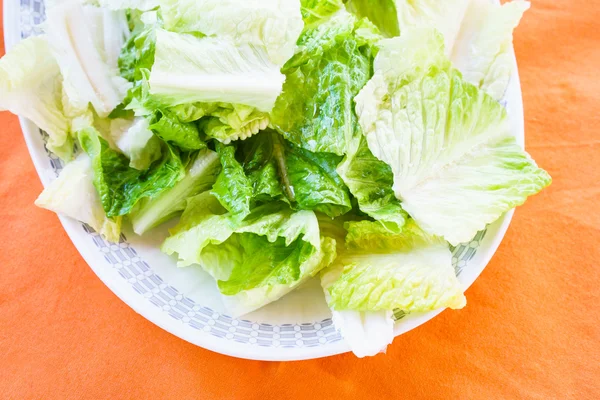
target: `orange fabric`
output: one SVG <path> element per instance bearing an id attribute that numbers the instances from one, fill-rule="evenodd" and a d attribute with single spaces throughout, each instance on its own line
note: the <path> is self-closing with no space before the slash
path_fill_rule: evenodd
<path id="1" fill-rule="evenodd" d="M 555 178 L 552 186 L 519 209 L 499 250 L 482 275 L 467 292 L 468 304 L 464 310 L 445 312 L 428 323 L 396 339 L 385 355 L 360 360 L 349 354 L 305 362 L 273 363 L 234 359 L 193 346 L 153 325 L 126 306 L 100 282 L 76 251 L 54 215 L 32 205 L 42 187 L 32 165 L 16 117 L 4 112 L 0 116 L 1 137 L 0 154 L 0 245 L 0 399 L 144 399 L 148 398 L 203 399 L 401 399 L 468 399 L 600 399 L 600 300 L 598 295 L 600 248 L 600 80 L 597 75 L 600 64 L 600 3 L 588 0 L 536 0 L 516 33 L 515 43 L 523 86 L 528 152 Z"/>

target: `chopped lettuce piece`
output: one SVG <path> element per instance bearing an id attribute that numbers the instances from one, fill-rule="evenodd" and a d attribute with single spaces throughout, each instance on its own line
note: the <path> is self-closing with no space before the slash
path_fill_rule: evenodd
<path id="1" fill-rule="evenodd" d="M 78 132 L 79 144 L 92 160 L 92 165 L 94 172 L 94 184 L 100 196 L 101 201 L 107 216 L 112 217 L 122 216 L 129 213 L 139 200 L 143 198 L 154 198 L 167 189 L 171 188 L 185 176 L 185 166 L 176 150 L 168 145 L 164 146 L 162 158 L 153 163 L 147 171 L 140 171 L 129 166 L 129 158 L 111 149 L 107 141 L 102 138 L 94 128 L 89 127 Z"/>
<path id="2" fill-rule="evenodd" d="M 163 111 L 157 110 L 154 114 L 151 125 L 149 127 L 155 134 L 166 142 L 177 146 L 181 149 L 186 151 L 195 150 L 206 148 L 206 144 L 200 139 L 200 133 L 197 124 L 192 122 L 183 122 L 173 113 L 167 110 Z"/>
<path id="3" fill-rule="evenodd" d="M 46 35 L 31 37 L 20 42 L 0 60 L 0 110 L 7 110 L 29 119 L 49 135 L 47 148 L 61 158 L 67 160 L 72 157 L 73 147 L 73 141 L 70 132 L 70 121 L 65 115 L 63 105 L 63 86 L 59 67 L 50 50 Z"/>
<path id="4" fill-rule="evenodd" d="M 161 158 L 161 141 L 153 133 L 149 128 L 149 124 L 146 118 L 139 117 L 132 119 L 123 119 L 119 118 L 110 120 L 110 133 L 112 141 L 121 152 L 130 159 L 129 166 L 138 170 L 145 170 L 155 161 Z"/>
<path id="5" fill-rule="evenodd" d="M 338 310 L 332 309 L 332 320 L 334 325 L 350 348 L 353 353 L 358 357 L 372 356 L 385 351 L 386 347 L 391 344 L 394 338 L 394 325 L 393 310 L 373 311 Z M 321 273 L 321 284 L 324 289 L 325 297 L 329 303 L 331 300 L 331 296 L 328 290 L 339 278 L 342 272 L 341 268 L 328 268 Z"/>
<path id="6" fill-rule="evenodd" d="M 303 148 L 315 152 L 327 152 L 344 155 L 348 144 L 355 135 L 356 116 L 353 111 L 354 106 L 353 99 L 369 78 L 371 70 L 371 50 L 370 46 L 360 42 L 354 34 L 356 19 L 344 10 L 324 22 L 306 30 L 299 39 L 297 52 L 286 64 L 282 71 L 287 75 L 283 90 L 271 114 L 271 126 L 281 133 L 286 139 Z"/>
<path id="7" fill-rule="evenodd" d="M 46 30 L 48 41 L 58 63 L 64 80 L 64 88 L 68 98 L 76 109 L 85 109 L 90 102 L 99 116 L 105 117 L 122 102 L 130 86 L 128 82 L 118 74 L 117 63 L 120 50 L 129 33 L 127 22 L 124 13 L 120 11 L 103 10 L 93 6 L 83 6 L 78 1 L 67 1 L 47 10 Z"/>
<path id="8" fill-rule="evenodd" d="M 190 199 L 179 225 L 171 231 L 171 236 L 165 240 L 162 249 L 168 254 L 179 253 L 179 266 L 199 264 L 216 279 L 230 313 L 237 316 L 250 312 L 280 298 L 331 263 L 335 255 L 335 240 L 327 238 L 320 238 L 318 223 L 315 214 L 309 211 L 292 212 L 284 203 L 271 203 L 257 208 L 235 229 L 231 223 L 230 217 L 210 193 L 203 193 Z"/>
<path id="9" fill-rule="evenodd" d="M 530 8 L 530 2 L 518 0 L 505 3 L 501 6 L 485 0 L 472 0 L 464 19 L 460 33 L 452 50 L 451 59 L 453 63 L 462 73 L 465 80 L 480 88 L 497 100 L 503 99 L 514 67 L 512 48 L 512 33 L 520 21 L 525 11 Z"/>
<path id="10" fill-rule="evenodd" d="M 37 206 L 77 220 L 87 224 L 111 242 L 119 242 L 121 226 L 121 217 L 111 218 L 107 217 L 98 194 L 93 184 L 94 174 L 91 160 L 84 152 L 74 160 L 66 164 L 57 179 L 47 186 L 37 199 L 35 203 Z"/>
<path id="11" fill-rule="evenodd" d="M 238 45 L 248 45 L 254 47 L 264 47 L 267 57 L 275 64 L 281 66 L 293 55 L 296 41 L 303 27 L 299 0 L 159 0 L 165 28 L 170 31 L 186 33 L 198 32 L 205 35 L 229 40 Z"/>
<path id="12" fill-rule="evenodd" d="M 157 29 L 155 60 L 149 80 L 151 94 L 170 105 L 198 102 L 220 102 L 250 105 L 262 111 L 270 111 L 280 91 L 285 78 L 279 71 L 279 67 L 269 60 L 264 48 L 247 45 L 237 45 L 230 40 L 210 37 L 200 38 L 193 35 L 175 33 Z"/>
<path id="13" fill-rule="evenodd" d="M 352 142 L 344 159 L 338 166 L 336 170 L 357 201 L 361 211 L 376 220 L 393 222 L 400 226 L 404 225 L 407 215 L 392 190 L 393 176 L 390 166 L 373 155 L 369 149 L 365 137 L 361 136 Z"/>
<path id="14" fill-rule="evenodd" d="M 398 23 L 397 12 L 395 2 L 394 0 L 349 0 L 346 4 L 347 10 L 361 18 L 366 18 L 376 25 L 383 34 L 388 37 L 394 37 L 400 34 Z"/>
<path id="15" fill-rule="evenodd" d="M 444 1 L 436 0 L 395 0 L 397 12 L 399 29 L 401 34 L 412 29 L 419 28 L 434 28 L 440 31 L 444 38 L 447 55 L 450 54 L 455 42 L 461 28 L 462 21 L 469 5 L 472 0 L 448 0 Z"/>
<path id="16" fill-rule="evenodd" d="M 191 161 L 186 171 L 184 178 L 178 182 L 171 188 L 166 190 L 154 198 L 150 199 L 148 198 L 142 199 L 132 212 L 128 216 L 132 224 L 135 233 L 141 235 L 153 228 L 173 218 L 185 209 L 186 205 L 187 199 L 210 189 L 216 180 L 220 169 L 219 157 L 216 153 L 207 149 L 199 151 L 194 157 L 196 158 Z"/>
<path id="17" fill-rule="evenodd" d="M 218 146 L 223 169 L 213 189 L 213 193 L 232 214 L 242 219 L 248 214 L 254 205 L 275 200 L 280 200 L 291 204 L 293 208 L 319 211 L 333 217 L 346 213 L 352 208 L 348 191 L 335 169 L 340 157 L 331 154 L 323 153 L 313 153 L 293 145 L 286 141 L 273 131 L 266 131 L 241 143 L 237 146 Z"/>
<path id="18" fill-rule="evenodd" d="M 431 53 L 426 57 L 418 57 L 426 47 L 442 49 L 441 36 L 431 31 L 416 30 L 403 33 L 399 38 L 384 40 L 375 63 L 375 75 L 356 98 L 359 121 L 367 139 L 369 148 L 376 157 L 390 165 L 394 176 L 394 191 L 402 206 L 426 232 L 443 237 L 453 245 L 470 240 L 478 231 L 550 184 L 551 179 L 516 143 L 511 133 L 506 110 L 492 98 L 476 87 L 464 81 L 459 72 L 451 68 L 448 62 L 435 63 L 444 56 Z"/>
<path id="19" fill-rule="evenodd" d="M 363 241 L 354 239 L 353 247 L 339 255 L 327 273 L 338 273 L 339 277 L 325 288 L 330 294 L 329 305 L 336 310 L 375 311 L 388 311 L 399 309 L 408 313 L 430 311 L 444 307 L 462 308 L 466 301 L 460 284 L 452 266 L 450 249 L 445 241 L 422 231 L 413 221 L 409 221 L 403 228 L 397 228 L 392 224 L 381 230 L 381 222 L 350 223 L 348 235 L 367 235 L 367 239 Z M 381 235 L 381 242 L 376 240 L 377 235 Z M 353 229 L 361 231 L 352 233 Z"/>
<path id="20" fill-rule="evenodd" d="M 154 63 L 156 39 L 156 29 L 160 26 L 157 22 L 150 24 L 146 24 L 139 18 L 132 17 L 130 22 L 133 26 L 132 32 L 127 41 L 122 47 L 118 59 L 118 65 L 121 76 L 131 82 L 139 81 L 144 78 L 142 71 L 151 69 Z"/>
<path id="21" fill-rule="evenodd" d="M 325 19 L 331 16 L 343 8 L 344 4 L 343 0 L 301 0 L 301 7 L 302 17 L 306 26 L 315 23 L 320 23 Z"/>

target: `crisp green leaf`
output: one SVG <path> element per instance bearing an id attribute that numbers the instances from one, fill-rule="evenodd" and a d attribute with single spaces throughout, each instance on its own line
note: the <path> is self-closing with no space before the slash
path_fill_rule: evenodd
<path id="1" fill-rule="evenodd" d="M 427 234 L 418 228 L 414 222 L 408 222 L 402 230 L 389 223 L 387 229 L 383 223 L 363 221 L 350 226 L 349 231 L 353 238 L 351 242 L 356 250 L 350 250 L 340 255 L 331 268 L 326 271 L 322 279 L 325 289 L 329 294 L 328 304 L 336 310 L 375 311 L 388 311 L 400 309 L 406 312 L 424 312 L 444 307 L 461 308 L 465 305 L 465 298 L 451 262 L 451 253 L 446 242 L 438 238 Z M 381 242 L 375 240 L 379 235 Z"/>
<path id="2" fill-rule="evenodd" d="M 184 177 L 185 171 L 184 166 L 177 151 L 167 144 L 163 150 L 162 159 L 154 162 L 147 171 L 140 171 L 130 167 L 127 157 L 113 150 L 94 128 L 89 127 L 78 132 L 78 137 L 81 146 L 91 159 L 94 172 L 94 184 L 99 194 L 104 209 L 108 217 L 115 217 L 128 214 L 141 198 L 154 198 L 167 189 L 172 187 Z"/>
<path id="3" fill-rule="evenodd" d="M 218 287 L 224 295 L 223 299 L 230 312 L 236 315 L 247 313 L 279 298 L 293 289 L 331 263 L 335 255 L 335 241 L 328 238 L 320 238 L 317 219 L 311 211 L 292 212 L 284 203 L 271 203 L 255 209 L 241 224 L 231 222 L 231 214 L 225 214 L 219 203 L 207 192 L 190 199 L 179 226 L 174 228 L 161 248 L 168 254 L 179 253 L 180 266 L 199 264 L 218 281 Z"/>
<path id="4" fill-rule="evenodd" d="M 231 213 L 243 218 L 248 214 L 254 205 L 275 200 L 281 200 L 291 204 L 293 208 L 320 211 L 332 217 L 346 213 L 352 208 L 348 191 L 335 169 L 340 160 L 339 156 L 323 153 L 313 153 L 288 143 L 273 131 L 266 131 L 241 143 L 238 147 L 230 146 L 218 146 L 223 169 L 212 192 Z"/>
<path id="5" fill-rule="evenodd" d="M 440 35 L 429 31 L 417 30 L 403 33 L 400 38 L 384 40 L 375 63 L 375 75 L 356 98 L 359 119 L 370 149 L 376 157 L 390 165 L 394 176 L 394 191 L 402 206 L 426 231 L 443 237 L 454 245 L 470 240 L 478 231 L 550 184 L 551 179 L 546 172 L 538 168 L 531 158 L 517 145 L 511 133 L 506 110 L 492 98 L 476 87 L 464 81 L 458 71 L 452 69 L 440 51 L 443 47 Z M 426 57 L 422 57 L 426 48 L 437 49 L 437 54 L 430 52 Z"/>
<path id="6" fill-rule="evenodd" d="M 161 158 L 161 141 L 153 133 L 149 128 L 149 124 L 146 118 L 139 117 L 131 119 L 124 119 L 118 118 L 110 120 L 110 139 L 121 152 L 130 159 L 129 166 L 138 170 L 145 170 L 155 161 Z"/>
<path id="7" fill-rule="evenodd" d="M 376 25 L 385 36 L 390 37 L 398 36 L 400 33 L 398 25 L 397 12 L 394 0 L 349 0 L 346 4 L 346 9 L 360 18 L 366 18 Z"/>
<path id="8" fill-rule="evenodd" d="M 61 171 L 59 176 L 47 186 L 34 203 L 38 206 L 87 224 L 111 242 L 119 242 L 121 227 L 121 217 L 107 218 L 99 196 L 93 184 L 94 173 L 91 161 L 87 154 L 82 153 L 75 160 L 68 163 Z"/>
<path id="9" fill-rule="evenodd" d="M 314 23 L 320 23 L 325 19 L 331 16 L 343 8 L 344 6 L 343 0 L 301 0 L 301 7 L 302 17 L 306 26 L 308 26 Z"/>
<path id="10" fill-rule="evenodd" d="M 184 151 L 197 150 L 206 148 L 206 144 L 200 139 L 200 133 L 196 123 L 186 122 L 181 122 L 174 113 L 167 110 L 157 110 L 154 114 L 150 128 L 155 134 L 166 142 L 177 146 Z"/>
<path id="11" fill-rule="evenodd" d="M 166 30 L 187 33 L 198 32 L 202 34 L 232 41 L 237 45 L 250 45 L 256 47 L 264 47 L 268 58 L 274 63 L 281 66 L 293 55 L 296 41 L 303 27 L 300 10 L 300 2 L 285 0 L 159 0 Z"/>
<path id="12" fill-rule="evenodd" d="M 137 18 L 134 22 L 134 27 L 130 37 L 121 49 L 118 61 L 118 66 L 122 77 L 132 82 L 143 80 L 142 69 L 150 70 L 154 63 L 156 39 L 156 34 L 157 24 L 147 25 Z"/>
<path id="13" fill-rule="evenodd" d="M 315 152 L 327 152 L 343 155 L 355 134 L 356 117 L 353 111 L 354 107 L 353 98 L 369 79 L 371 68 L 371 46 L 362 45 L 354 35 L 355 18 L 345 12 L 336 15 L 324 22 L 306 30 L 299 39 L 297 52 L 284 67 L 283 72 L 287 75 L 283 90 L 271 114 L 271 125 L 288 140 L 305 149 Z"/>
<path id="14" fill-rule="evenodd" d="M 367 145 L 365 138 L 361 135 L 358 139 L 353 141 L 342 163 L 337 167 L 337 171 L 358 203 L 360 210 L 369 216 L 377 220 L 394 222 L 401 227 L 404 223 L 407 216 L 392 189 L 393 181 L 393 174 L 389 165 L 373 156 Z"/>
<path id="15" fill-rule="evenodd" d="M 64 112 L 62 99 L 63 93 L 62 81 L 59 67 L 50 50 L 46 35 L 28 38 L 20 42 L 0 60 L 0 110 L 7 110 L 29 119 L 49 135 L 47 148 L 61 158 L 67 160 L 72 157 L 73 147 L 73 141 L 70 132 L 70 122 Z"/>
<path id="16" fill-rule="evenodd" d="M 198 152 L 190 162 L 183 179 L 178 182 L 171 188 L 166 190 L 154 198 L 151 199 L 147 198 L 142 199 L 133 211 L 128 216 L 132 224 L 135 233 L 141 235 L 156 226 L 171 219 L 185 209 L 187 200 L 189 198 L 210 189 L 215 182 L 221 167 L 218 156 L 215 152 L 205 149 Z"/>

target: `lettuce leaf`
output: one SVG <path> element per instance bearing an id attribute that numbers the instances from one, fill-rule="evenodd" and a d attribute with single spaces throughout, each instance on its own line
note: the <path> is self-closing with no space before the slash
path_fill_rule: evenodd
<path id="1" fill-rule="evenodd" d="M 171 236 L 165 240 L 162 250 L 168 254 L 179 253 L 179 266 L 199 264 L 216 279 L 230 313 L 237 316 L 247 313 L 278 299 L 330 264 L 335 256 L 335 240 L 320 237 L 317 219 L 311 211 L 292 212 L 284 203 L 271 203 L 255 209 L 241 224 L 231 225 L 231 215 L 226 213 L 215 198 L 207 192 L 190 199 L 180 222 L 171 232 Z"/>
<path id="2" fill-rule="evenodd" d="M 382 223 L 365 221 L 350 223 L 348 229 L 351 241 L 347 243 L 349 249 L 338 257 L 325 274 L 331 274 L 337 278 L 325 276 L 326 282 L 330 282 L 325 288 L 330 295 L 329 304 L 334 310 L 379 311 L 388 311 L 399 309 L 408 313 L 429 311 L 444 307 L 461 308 L 465 305 L 465 298 L 451 262 L 451 253 L 447 243 L 442 239 L 426 234 L 412 220 L 400 229 L 394 224 L 383 225 Z"/>
<path id="3" fill-rule="evenodd" d="M 161 141 L 153 133 L 149 128 L 149 123 L 145 118 L 138 117 L 131 119 L 126 119 L 118 118 L 110 120 L 110 130 L 111 140 L 115 145 L 129 160 L 129 166 L 138 170 L 145 170 L 155 161 L 161 158 Z"/>
<path id="4" fill-rule="evenodd" d="M 193 35 L 175 33 L 157 29 L 155 60 L 149 79 L 150 93 L 163 102 L 172 105 L 199 102 L 221 102 L 248 105 L 256 108 L 261 111 L 270 111 L 280 91 L 285 78 L 279 71 L 278 65 L 270 61 L 264 48 L 247 45 L 237 45 L 229 40 L 209 37 L 199 38 Z"/>
<path id="5" fill-rule="evenodd" d="M 66 164 L 57 179 L 45 188 L 35 202 L 37 206 L 77 220 L 87 224 L 109 241 L 118 243 L 121 229 L 121 217 L 111 218 L 107 217 L 98 194 L 93 183 L 94 173 L 91 160 L 84 152 L 74 160 Z"/>
<path id="6" fill-rule="evenodd" d="M 491 97 L 462 79 L 461 74 L 452 68 L 441 52 L 443 39 L 436 31 L 416 30 L 403 33 L 401 37 L 382 41 L 380 51 L 375 62 L 375 75 L 356 98 L 357 113 L 370 150 L 376 157 L 390 165 L 394 178 L 393 189 L 402 206 L 426 232 L 443 237 L 453 245 L 470 240 L 477 232 L 509 210 L 550 184 L 551 179 L 517 144 L 511 133 L 506 110 Z"/>
<path id="7" fill-rule="evenodd" d="M 200 32 L 204 35 L 228 40 L 238 45 L 248 45 L 254 47 L 263 47 L 269 60 L 275 64 L 281 66 L 293 55 L 296 41 L 303 27 L 300 10 L 300 2 L 296 0 L 292 1 L 286 0 L 159 0 L 165 29 L 175 32 L 188 33 Z"/>
<path id="8" fill-rule="evenodd" d="M 50 50 L 46 34 L 35 37 L 30 37 L 20 42 L 0 60 L 0 110 L 7 110 L 26 118 L 30 120 L 43 130 L 48 133 L 49 137 L 47 148 L 64 160 L 68 160 L 72 157 L 73 149 L 73 142 L 70 132 L 70 121 L 65 115 L 63 107 L 63 86 L 59 67 Z"/>
<path id="9" fill-rule="evenodd" d="M 178 117 L 168 110 L 156 110 L 152 119 L 152 123 L 149 127 L 155 134 L 166 142 L 177 146 L 184 151 L 197 150 L 206 148 L 206 144 L 201 140 L 197 123 L 179 121 Z"/>
<path id="10" fill-rule="evenodd" d="M 274 131 L 266 131 L 241 143 L 237 146 L 220 146 L 216 149 L 220 153 L 223 169 L 212 191 L 226 209 L 240 219 L 244 218 L 256 204 L 278 200 L 290 203 L 294 209 L 320 211 L 332 217 L 338 216 L 347 212 L 352 208 L 348 191 L 335 169 L 340 157 L 331 154 L 310 152 L 285 141 Z"/>
<path id="11" fill-rule="evenodd" d="M 118 75 L 117 62 L 120 50 L 129 33 L 127 21 L 123 12 L 102 10 L 93 6 L 82 6 L 78 1 L 67 1 L 47 10 L 46 30 L 49 43 L 64 79 L 64 87 L 67 97 L 74 108 L 84 110 L 91 103 L 99 117 L 105 117 L 122 102 L 131 84 Z"/>
<path id="12" fill-rule="evenodd" d="M 95 0 L 100 7 L 109 9 L 110 10 L 124 10 L 131 9 L 145 11 L 151 10 L 159 6 L 159 0 Z"/>
<path id="13" fill-rule="evenodd" d="M 388 37 L 394 37 L 400 34 L 398 23 L 396 6 L 394 0 L 349 0 L 346 4 L 347 10 L 360 18 L 366 18 L 376 25 L 383 34 Z"/>
<path id="14" fill-rule="evenodd" d="M 520 21 L 525 11 L 529 9 L 530 3 L 526 1 L 517 0 L 505 3 L 501 6 L 488 1 L 478 0 L 473 0 L 465 16 L 460 33 L 452 50 L 451 59 L 456 68 L 462 72 L 465 80 L 482 89 L 496 100 L 503 99 L 514 67 L 512 48 L 512 33 Z"/>
<path id="15" fill-rule="evenodd" d="M 99 194 L 104 209 L 109 217 L 121 216 L 129 213 L 139 200 L 143 198 L 154 198 L 167 189 L 172 187 L 185 176 L 185 166 L 176 150 L 168 145 L 164 146 L 162 158 L 152 164 L 148 170 L 140 171 L 129 166 L 129 158 L 111 149 L 107 141 L 102 138 L 94 128 L 89 127 L 78 132 L 79 141 L 81 146 L 91 159 L 94 172 L 94 184 Z"/>
<path id="16" fill-rule="evenodd" d="M 336 13 L 344 7 L 344 2 L 341 0 L 301 0 L 301 8 L 302 18 L 306 26 L 316 23 L 320 23 L 325 19 Z"/>
<path id="17" fill-rule="evenodd" d="M 186 205 L 187 199 L 210 189 L 216 180 L 220 169 L 219 156 L 213 151 L 205 149 L 195 154 L 190 162 L 183 179 L 179 181 L 171 188 L 166 190 L 153 198 L 143 198 L 128 216 L 132 224 L 135 233 L 141 235 L 151 229 L 173 218 L 185 209 Z"/>
<path id="18" fill-rule="evenodd" d="M 286 75 L 286 80 L 281 94 L 271 114 L 271 126 L 292 143 L 312 152 L 326 152 L 342 155 L 346 152 L 348 143 L 355 135 L 356 116 L 353 111 L 354 106 L 353 98 L 369 79 L 371 68 L 371 47 L 359 41 L 354 33 L 356 19 L 344 10 L 322 23 L 308 28 L 299 39 L 297 52 L 286 64 L 282 70 Z"/>

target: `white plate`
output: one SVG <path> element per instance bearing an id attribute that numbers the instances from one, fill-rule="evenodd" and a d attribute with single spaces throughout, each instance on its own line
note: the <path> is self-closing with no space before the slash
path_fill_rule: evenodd
<path id="1" fill-rule="evenodd" d="M 181 338 L 204 348 L 235 357 L 263 360 L 298 360 L 322 357 L 350 351 L 333 326 L 318 281 L 312 281 L 284 298 L 240 319 L 233 319 L 226 315 L 214 281 L 199 268 L 177 269 L 173 259 L 158 251 L 158 245 L 166 235 L 166 228 L 160 228 L 141 238 L 126 231 L 119 245 L 109 244 L 89 228 L 69 218 L 59 217 L 65 230 L 80 253 L 99 278 L 122 300 L 137 312 L 160 327 Z M 466 290 L 480 274 L 498 247 L 508 227 L 512 211 L 477 235 L 471 242 L 454 249 L 453 261 L 459 280 Z M 43 0 L 4 0 L 5 41 L 7 50 L 21 39 L 40 32 L 34 26 L 43 20 L 44 10 Z M 28 120 L 20 119 L 29 152 L 44 186 L 54 179 L 62 167 L 61 162 L 45 150 L 43 133 Z M 516 72 L 512 77 L 505 101 L 515 135 L 522 145 L 524 138 L 523 111 L 519 78 Z M 420 315 L 396 313 L 395 335 L 399 335 L 420 325 L 439 314 L 442 309 Z"/>

